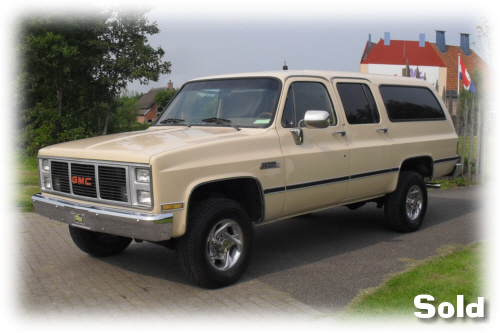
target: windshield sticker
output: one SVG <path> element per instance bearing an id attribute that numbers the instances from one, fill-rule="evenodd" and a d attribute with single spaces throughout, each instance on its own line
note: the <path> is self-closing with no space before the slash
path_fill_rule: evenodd
<path id="1" fill-rule="evenodd" d="M 269 123 L 271 119 L 258 119 L 252 124 L 269 124 Z"/>

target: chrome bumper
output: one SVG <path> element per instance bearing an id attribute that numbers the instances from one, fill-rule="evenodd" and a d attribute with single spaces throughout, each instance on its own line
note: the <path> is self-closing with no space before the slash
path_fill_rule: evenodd
<path id="1" fill-rule="evenodd" d="M 131 211 L 116 209 L 94 205 L 87 205 L 65 200 L 45 196 L 41 194 L 36 194 L 31 198 L 35 208 L 38 213 L 43 216 L 76 227 L 93 231 L 150 241 L 158 241 L 167 240 L 171 238 L 173 222 L 173 213 L 159 214 L 153 214 L 137 211 Z"/>

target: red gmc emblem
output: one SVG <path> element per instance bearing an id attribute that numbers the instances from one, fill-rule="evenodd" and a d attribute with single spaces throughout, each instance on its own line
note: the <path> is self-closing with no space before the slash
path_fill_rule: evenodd
<path id="1" fill-rule="evenodd" d="M 84 177 L 80 177 L 74 176 L 72 178 L 72 183 L 74 184 L 90 186 L 92 185 L 91 180 L 91 178 Z"/>

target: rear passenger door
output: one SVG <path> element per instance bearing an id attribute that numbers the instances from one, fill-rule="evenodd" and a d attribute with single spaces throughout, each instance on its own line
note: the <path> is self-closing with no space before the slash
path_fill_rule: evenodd
<path id="1" fill-rule="evenodd" d="M 344 202 L 373 198 L 385 194 L 390 187 L 400 167 L 394 164 L 391 157 L 392 142 L 390 135 L 390 123 L 385 114 L 379 112 L 381 101 L 376 98 L 373 91 L 376 87 L 372 86 L 368 80 L 347 79 L 334 79 L 333 84 L 338 96 L 345 121 L 346 140 L 350 150 L 350 178 L 347 193 Z"/>

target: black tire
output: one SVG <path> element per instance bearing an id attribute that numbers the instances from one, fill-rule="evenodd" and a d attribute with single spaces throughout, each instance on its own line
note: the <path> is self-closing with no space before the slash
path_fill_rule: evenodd
<path id="1" fill-rule="evenodd" d="M 130 244 L 133 239 L 124 237 L 91 231 L 71 226 L 69 226 L 69 230 L 72 240 L 78 248 L 84 252 L 96 257 L 104 257 L 113 255 L 123 252 Z"/>
<path id="2" fill-rule="evenodd" d="M 214 198 L 206 200 L 190 211 L 186 233 L 176 241 L 176 252 L 182 270 L 191 280 L 203 287 L 213 289 L 227 286 L 237 281 L 245 272 L 250 262 L 253 237 L 253 225 L 244 209 L 239 204 L 232 200 L 221 198 Z"/>
<path id="3" fill-rule="evenodd" d="M 385 200 L 384 209 L 387 223 L 393 230 L 401 232 L 413 232 L 420 228 L 426 212 L 428 199 L 426 186 L 421 175 L 416 172 L 410 171 L 402 171 L 399 176 L 397 187 L 395 191 L 387 195 Z"/>

